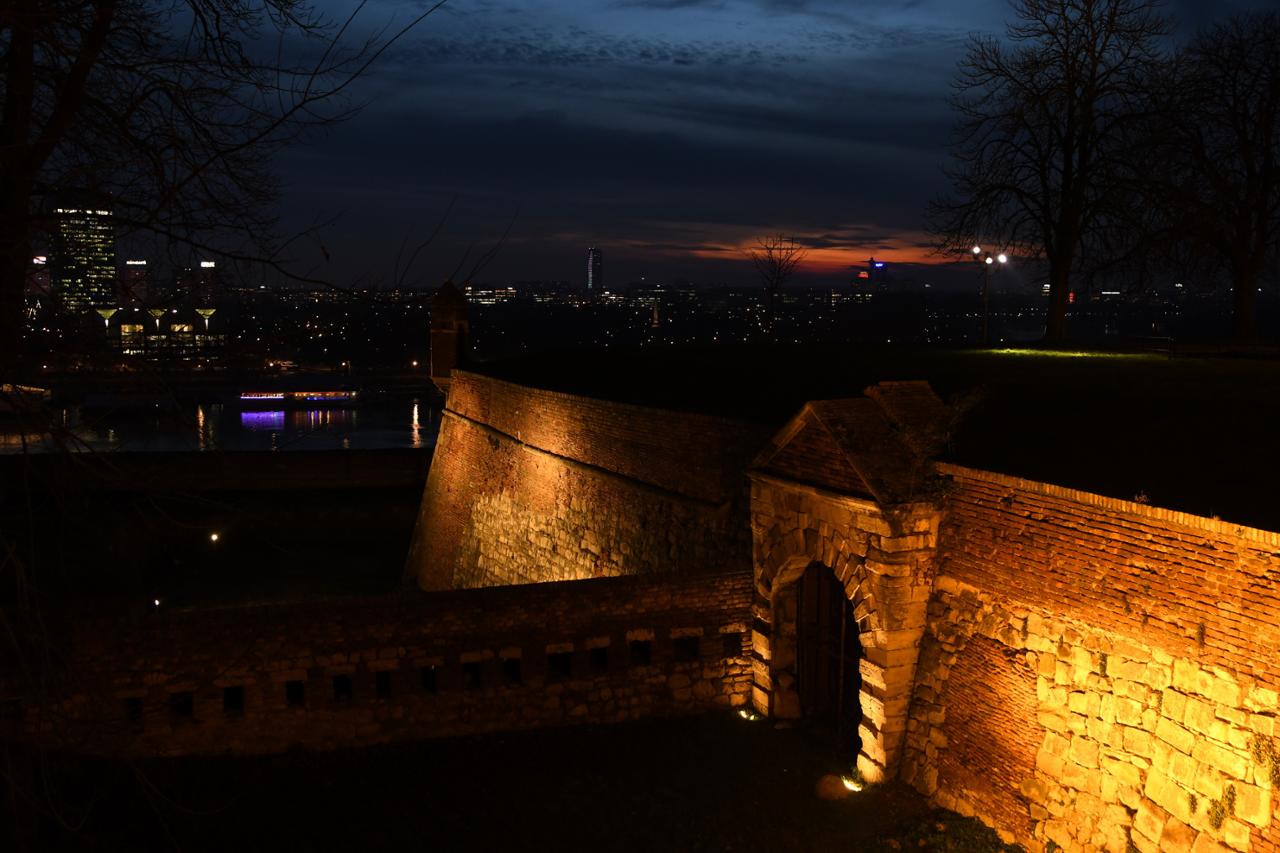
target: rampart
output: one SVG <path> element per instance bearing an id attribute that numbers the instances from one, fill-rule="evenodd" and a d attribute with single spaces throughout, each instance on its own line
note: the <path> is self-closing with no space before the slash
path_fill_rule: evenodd
<path id="1" fill-rule="evenodd" d="M 748 627 L 751 593 L 749 572 L 725 575 L 604 579 L 577 583 L 218 609 L 81 614 L 65 621 L 67 642 L 53 651 L 67 676 L 47 683 L 46 697 L 4 702 L 0 722 L 10 735 L 77 752 L 142 755 L 276 752 L 293 747 L 328 749 L 455 735 L 688 713 L 746 705 L 750 687 Z"/>
<path id="2" fill-rule="evenodd" d="M 770 431 L 731 420 L 634 406 L 526 387 L 466 372 L 454 373 L 406 571 L 407 577 L 426 589 L 449 589 L 612 576 L 713 572 L 746 569 L 751 559 L 745 465 L 767 438 Z"/>
<path id="3" fill-rule="evenodd" d="M 975 815 L 1033 849 L 1175 851 L 1280 850 L 1280 830 L 1272 803 L 1280 778 L 1276 739 L 1280 700 L 1280 534 L 1016 478 L 946 465 L 940 471 L 949 483 L 926 633 L 920 649 L 902 775 L 944 806 Z"/>
<path id="4" fill-rule="evenodd" d="M 5 725 L 68 748 L 93 742 L 122 753 L 262 752 L 298 746 L 321 748 L 742 706 L 782 719 L 806 716 L 804 684 L 821 624 L 858 632 L 856 709 L 856 766 L 869 782 L 900 776 L 941 805 L 979 818 L 1032 851 L 1280 851 L 1275 794 L 1280 785 L 1280 533 L 930 460 L 950 415 L 925 383 L 882 383 L 855 400 L 811 401 L 773 438 L 737 422 L 576 397 L 455 372 L 409 558 L 407 575 L 430 593 L 253 608 L 139 613 L 71 622 L 69 647 L 55 650 L 77 687 L 4 709 Z M 810 571 L 834 578 L 839 614 L 823 624 L 804 603 Z"/>

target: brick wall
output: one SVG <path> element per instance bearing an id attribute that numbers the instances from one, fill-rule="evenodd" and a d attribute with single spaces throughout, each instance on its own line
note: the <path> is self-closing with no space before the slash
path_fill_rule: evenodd
<path id="1" fill-rule="evenodd" d="M 440 589 L 669 572 L 715 572 L 747 568 L 751 563 L 744 466 L 768 436 L 756 427 L 722 419 L 632 406 L 525 387 L 459 371 L 454 375 L 406 571 L 423 588 Z"/>
<path id="2" fill-rule="evenodd" d="M 130 613 L 78 614 L 69 621 L 70 644 L 56 651 L 65 668 L 41 702 L 28 693 L 22 704 L 7 703 L 0 724 L 12 734 L 80 752 L 144 755 L 271 752 L 298 746 L 315 749 L 342 748 L 430 737 L 689 713 L 746 705 L 750 686 L 747 631 L 752 576 L 744 574 L 618 579 L 302 604 L 171 612 L 162 608 Z M 0 698 L 18 691 L 0 684 Z"/>
<path id="3" fill-rule="evenodd" d="M 937 751 L 937 769 L 939 776 L 974 793 L 998 824 L 1012 829 L 1015 835 L 1027 837 L 1033 828 L 1026 798 L 1020 790 L 1021 781 L 1033 774 L 1038 746 L 1036 712 L 1036 675 L 1015 652 L 993 640 L 975 636 L 958 659 L 943 687 L 940 704 L 947 709 L 947 727 L 938 729 L 938 743 L 946 748 Z M 1008 738 L 1010 730 L 1030 736 Z"/>
<path id="4" fill-rule="evenodd" d="M 1280 779 L 1275 738 L 1280 707 L 1280 534 L 957 466 L 941 466 L 952 485 L 939 541 L 938 572 L 917 674 L 903 775 L 946 807 L 977 815 L 1033 849 L 1095 850 L 1274 850 L 1280 835 L 1272 794 Z M 978 743 L 991 744 L 985 759 Z"/>

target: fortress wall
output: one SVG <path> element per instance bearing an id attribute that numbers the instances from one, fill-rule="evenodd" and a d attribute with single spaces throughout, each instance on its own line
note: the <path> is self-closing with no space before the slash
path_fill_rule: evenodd
<path id="1" fill-rule="evenodd" d="M 299 604 L 184 611 L 152 610 L 124 615 L 119 609 L 67 619 L 70 644 L 59 650 L 67 678 L 47 685 L 47 701 L 0 702 L 0 734 L 82 752 L 123 755 L 240 754 L 275 752 L 298 746 L 314 749 L 344 748 L 433 737 L 677 715 L 746 705 L 750 686 L 748 623 L 752 588 L 750 571 L 725 575 L 616 579 Z M 241 690 L 242 708 L 226 707 L 226 688 Z M 301 704 L 290 704 L 289 690 L 300 688 Z M 0 699 L 14 694 L 0 682 Z"/>
<path id="2" fill-rule="evenodd" d="M 1277 850 L 1280 837 L 1273 797 L 1280 781 L 1276 718 L 1280 713 L 1280 534 L 957 466 L 940 466 L 951 485 L 939 546 L 938 573 L 919 660 L 902 775 L 945 807 L 976 815 L 1032 849 L 1144 851 Z"/>
<path id="3" fill-rule="evenodd" d="M 645 408 L 520 386 L 465 372 L 454 373 L 406 571 L 424 589 L 445 589 L 670 572 L 718 572 L 749 567 L 750 549 L 745 466 L 769 435 L 764 429 L 719 418 Z"/>

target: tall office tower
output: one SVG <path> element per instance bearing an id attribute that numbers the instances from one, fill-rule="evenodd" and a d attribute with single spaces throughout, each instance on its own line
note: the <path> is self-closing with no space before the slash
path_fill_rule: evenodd
<path id="1" fill-rule="evenodd" d="M 47 261 L 47 257 L 43 255 L 32 257 L 32 262 L 28 269 L 24 285 L 24 298 L 33 299 L 47 298 L 51 293 L 51 275 Z"/>
<path id="2" fill-rule="evenodd" d="M 198 267 L 182 269 L 178 275 L 178 289 L 180 298 L 200 307 L 214 306 L 218 295 L 218 282 L 216 261 L 200 261 Z"/>
<path id="3" fill-rule="evenodd" d="M 139 307 L 146 304 L 151 294 L 149 268 L 146 260 L 132 259 L 125 261 L 125 265 L 120 277 L 120 304 L 125 307 Z"/>
<path id="4" fill-rule="evenodd" d="M 602 254 L 601 250 L 595 247 L 589 247 L 587 255 L 587 290 L 599 290 L 603 289 L 602 261 Z"/>
<path id="5" fill-rule="evenodd" d="M 115 305 L 115 234 L 112 212 L 107 205 L 100 201 L 87 204 L 67 205 L 55 208 L 58 223 L 54 233 L 51 262 L 54 290 L 65 308 L 78 313 Z"/>

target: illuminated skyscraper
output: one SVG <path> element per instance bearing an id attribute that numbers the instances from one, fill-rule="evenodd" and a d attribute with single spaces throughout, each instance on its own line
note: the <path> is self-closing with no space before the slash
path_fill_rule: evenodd
<path id="1" fill-rule="evenodd" d="M 58 218 L 53 242 L 51 262 L 54 290 L 64 307 L 71 312 L 78 313 L 115 305 L 115 234 L 112 212 L 104 203 L 70 205 L 54 208 Z"/>
<path id="2" fill-rule="evenodd" d="M 587 255 L 587 290 L 599 290 L 603 289 L 602 261 L 602 254 L 601 250 L 595 247 L 589 247 Z"/>

